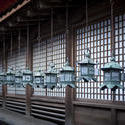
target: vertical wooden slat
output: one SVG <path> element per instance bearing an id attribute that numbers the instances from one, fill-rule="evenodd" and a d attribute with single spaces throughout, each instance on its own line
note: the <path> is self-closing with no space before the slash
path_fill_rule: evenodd
<path id="1" fill-rule="evenodd" d="M 116 109 L 113 109 L 112 107 L 111 112 L 111 125 L 118 125 L 117 122 L 117 114 Z"/>

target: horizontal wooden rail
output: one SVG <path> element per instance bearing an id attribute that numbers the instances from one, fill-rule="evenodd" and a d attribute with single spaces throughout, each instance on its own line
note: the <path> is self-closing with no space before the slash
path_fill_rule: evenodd
<path id="1" fill-rule="evenodd" d="M 122 105 L 116 104 L 111 103 L 113 104 L 104 104 L 98 103 L 92 102 L 94 103 L 90 102 L 88 102 L 80 101 L 82 102 L 78 101 L 73 101 L 73 103 L 76 107 L 77 106 L 83 107 L 81 106 L 88 107 L 93 107 L 97 108 L 110 109 L 114 108 L 117 109 L 121 110 L 125 110 L 125 104 L 120 104 Z"/>
<path id="2" fill-rule="evenodd" d="M 33 116 L 35 116 L 45 119 L 50 119 L 48 120 L 54 121 L 63 122 L 64 124 L 65 120 L 56 118 L 54 117 L 47 116 L 36 113 L 32 113 Z"/>
<path id="3" fill-rule="evenodd" d="M 48 120 L 49 122 L 49 120 L 60 124 L 64 124 L 65 120 L 65 105 L 64 100 L 60 100 L 47 98 L 31 97 L 31 114 L 32 116 Z"/>
<path id="4" fill-rule="evenodd" d="M 13 111 L 25 114 L 26 110 L 26 101 L 24 96 L 20 97 L 22 96 L 7 95 L 6 100 L 6 108 Z"/>

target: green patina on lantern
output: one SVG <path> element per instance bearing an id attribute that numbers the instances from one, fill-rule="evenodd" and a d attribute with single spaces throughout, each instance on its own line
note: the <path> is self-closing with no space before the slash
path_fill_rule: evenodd
<path id="1" fill-rule="evenodd" d="M 54 89 L 52 88 L 56 87 L 58 79 L 57 76 L 57 71 L 56 71 L 54 63 L 52 63 L 51 62 L 50 67 L 48 70 L 45 74 L 45 85 L 47 88 Z"/>
<path id="2" fill-rule="evenodd" d="M 10 86 L 15 84 L 15 70 L 14 72 L 13 67 L 8 67 L 8 70 L 6 76 L 6 81 L 7 85 L 11 85 Z"/>
<path id="3" fill-rule="evenodd" d="M 77 63 L 80 65 L 80 77 L 78 79 L 79 82 L 80 80 L 84 79 L 85 82 L 89 82 L 87 81 L 92 80 L 96 82 L 97 82 L 97 79 L 95 77 L 95 72 L 94 65 L 96 65 L 96 62 L 95 64 L 91 58 L 90 59 L 90 54 L 89 49 L 88 51 L 85 55 L 85 60 L 84 58 L 81 62 Z"/>
<path id="4" fill-rule="evenodd" d="M 67 61 L 60 71 L 59 78 L 59 83 L 60 83 L 62 87 L 71 86 L 69 87 L 75 88 L 76 87 L 75 84 L 75 80 L 76 82 L 75 77 L 75 71 L 73 66 L 72 68 L 69 64 L 69 62 L 67 59 Z"/>
<path id="5" fill-rule="evenodd" d="M 15 75 L 15 82 L 17 87 L 22 87 L 23 86 L 22 82 L 23 76 L 22 72 L 19 70 L 18 70 Z"/>
<path id="6" fill-rule="evenodd" d="M 28 84 L 32 86 L 33 80 L 33 75 L 32 71 L 30 71 L 28 67 L 24 70 L 23 71 L 23 81 L 22 82 L 24 87 L 26 87 L 27 83 Z"/>
<path id="7" fill-rule="evenodd" d="M 123 88 L 123 87 L 124 86 L 120 85 L 121 79 L 121 71 L 123 71 L 122 67 L 116 62 L 115 63 L 115 59 L 113 56 L 111 59 L 111 62 L 110 62 L 106 64 L 105 64 L 103 68 L 101 68 L 104 72 L 104 82 L 101 86 L 101 88 L 100 86 L 101 90 L 104 90 L 105 88 L 112 89 L 110 90 L 114 91 L 118 88 L 124 89 Z"/>
<path id="8" fill-rule="evenodd" d="M 6 83 L 6 73 L 5 72 L 1 72 L 0 75 L 0 83 L 1 85 Z"/>
<path id="9" fill-rule="evenodd" d="M 44 72 L 43 74 L 42 70 L 39 69 L 39 70 L 34 73 L 34 87 L 44 87 Z"/>

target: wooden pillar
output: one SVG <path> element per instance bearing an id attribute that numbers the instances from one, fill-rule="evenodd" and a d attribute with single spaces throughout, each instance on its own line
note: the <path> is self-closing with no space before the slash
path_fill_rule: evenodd
<path id="1" fill-rule="evenodd" d="M 7 85 L 2 85 L 2 93 L 3 101 L 3 105 L 2 105 L 5 110 L 6 107 L 6 102 L 7 90 Z"/>
<path id="2" fill-rule="evenodd" d="M 74 94 L 74 89 L 68 86 L 66 88 L 65 104 L 65 114 L 66 112 L 65 116 L 66 114 L 65 121 L 65 125 L 75 125 L 74 118 L 74 108 L 73 104 Z M 67 36 L 66 51 L 66 55 L 68 58 L 71 66 L 73 66 L 73 42 L 72 35 L 73 37 L 72 32 L 72 28 L 71 27 L 67 27 L 70 28 L 66 30 L 68 30 L 66 36 L 67 34 L 66 38 Z"/>
<path id="3" fill-rule="evenodd" d="M 7 48 L 6 48 L 7 46 L 6 46 L 6 40 L 5 40 L 5 36 L 4 36 L 4 39 L 3 39 L 3 50 L 2 50 L 2 54 L 3 56 L 2 56 L 2 71 L 5 72 L 7 71 L 7 55 L 9 54 L 7 53 Z M 6 108 L 7 85 L 5 84 L 2 85 L 2 97 L 3 97 L 3 104 L 2 105 L 4 109 Z M 5 35 L 5 34 L 4 34 Z"/>
<path id="4" fill-rule="evenodd" d="M 32 92 L 32 85 L 31 87 L 28 83 L 28 85 L 26 85 L 26 115 L 29 116 L 30 116 L 31 112 L 31 99 L 33 90 Z"/>
<path id="5" fill-rule="evenodd" d="M 27 53 L 26 57 L 27 57 L 26 65 L 32 72 L 32 66 L 33 56 L 32 45 L 32 41 L 30 41 L 30 29 L 28 24 L 27 29 Z M 33 89 L 31 85 L 27 84 L 29 85 L 26 85 L 26 115 L 29 116 L 30 116 L 31 112 L 31 98 L 33 93 Z"/>
<path id="6" fill-rule="evenodd" d="M 118 125 L 117 122 L 117 114 L 116 109 L 112 108 L 111 111 L 111 125 Z"/>

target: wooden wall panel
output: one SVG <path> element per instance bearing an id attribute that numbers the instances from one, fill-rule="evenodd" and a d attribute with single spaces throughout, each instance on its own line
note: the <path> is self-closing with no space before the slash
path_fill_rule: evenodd
<path id="1" fill-rule="evenodd" d="M 75 106 L 75 117 L 76 125 L 98 125 L 96 124 L 101 125 L 111 125 L 111 119 L 110 121 L 111 114 L 110 110 L 96 108 L 84 107 Z"/>
<path id="2" fill-rule="evenodd" d="M 125 111 L 119 110 L 117 112 L 117 121 L 118 119 L 117 124 L 120 125 L 125 125 Z"/>

